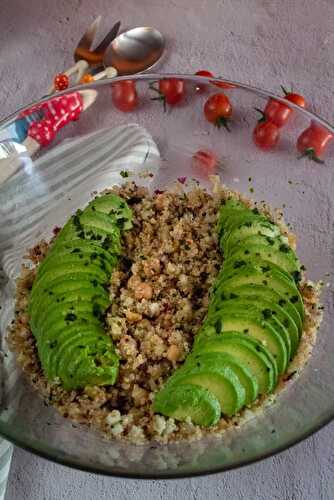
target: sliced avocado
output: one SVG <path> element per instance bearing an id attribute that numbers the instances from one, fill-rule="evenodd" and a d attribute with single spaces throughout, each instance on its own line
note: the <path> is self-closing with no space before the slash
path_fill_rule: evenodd
<path id="1" fill-rule="evenodd" d="M 263 272 L 268 272 L 273 270 L 279 273 L 285 277 L 289 281 L 291 281 L 292 285 L 295 285 L 295 281 L 291 274 L 283 268 L 272 262 L 268 260 L 264 260 L 260 255 L 254 255 L 248 259 L 248 255 L 244 256 L 240 259 L 236 256 L 231 255 L 228 260 L 224 261 L 224 265 L 222 270 L 219 274 L 219 280 L 222 276 L 224 278 L 228 276 L 238 270 L 238 272 L 242 272 L 243 268 L 248 267 L 246 266 L 250 265 L 254 267 Z"/>
<path id="2" fill-rule="evenodd" d="M 183 421 L 190 417 L 192 422 L 195 424 L 207 427 L 214 425 L 219 421 L 221 414 L 221 409 L 220 404 L 216 396 L 207 389 L 197 385 L 187 384 L 176 384 L 159 392 L 155 396 L 153 406 L 154 411 L 178 420 Z"/>
<path id="3" fill-rule="evenodd" d="M 299 339 L 299 334 L 298 329 L 293 319 L 283 307 L 282 307 L 276 302 L 269 300 L 262 295 L 250 294 L 243 293 L 239 294 L 231 292 L 232 297 L 227 298 L 224 294 L 224 292 L 220 295 L 218 290 L 213 301 L 211 301 L 208 316 L 209 316 L 217 311 L 222 307 L 235 307 L 236 304 L 240 304 L 241 309 L 247 309 L 250 307 L 256 308 L 259 312 L 259 316 L 263 319 L 268 319 L 270 317 L 276 321 L 275 328 L 283 339 L 286 345 L 289 360 L 293 357 L 298 347 Z"/>
<path id="4" fill-rule="evenodd" d="M 37 335 L 40 334 L 45 336 L 54 323 L 63 322 L 69 326 L 77 319 L 88 319 L 97 324 L 101 324 L 101 309 L 99 305 L 94 309 L 94 304 L 87 301 L 74 301 L 58 304 L 54 304 L 52 308 L 49 308 L 47 313 L 37 318 L 34 328 L 36 329 Z"/>
<path id="5" fill-rule="evenodd" d="M 304 310 L 303 301 L 299 291 L 292 279 L 287 279 L 285 275 L 281 273 L 270 263 L 266 266 L 251 263 L 241 266 L 233 271 L 231 270 L 225 275 L 222 273 L 218 276 L 213 288 L 213 294 L 218 287 L 221 289 L 221 284 L 224 280 L 224 287 L 226 290 L 234 288 L 238 286 L 249 284 L 262 285 L 267 287 L 281 294 L 283 299 L 289 300 L 297 309 L 303 322 L 304 316 Z"/>
<path id="6" fill-rule="evenodd" d="M 237 227 L 245 226 L 245 224 L 249 225 L 251 223 L 258 222 L 262 222 L 269 223 L 268 219 L 263 216 L 258 214 L 254 214 L 251 210 L 244 211 L 240 210 L 229 217 L 226 221 L 224 227 L 224 238 L 223 235 L 220 235 L 220 241 L 223 242 L 227 238 L 229 233 Z"/>
<path id="7" fill-rule="evenodd" d="M 43 364 L 44 368 L 47 372 L 49 377 L 51 372 L 54 379 L 57 375 L 53 374 L 53 366 L 51 366 L 51 357 L 55 355 L 65 342 L 76 337 L 76 336 L 86 334 L 95 338 L 96 338 L 100 335 L 102 330 L 100 325 L 91 323 L 87 321 L 86 323 L 77 321 L 71 325 L 67 325 L 63 324 L 57 336 L 50 336 L 46 335 L 46 337 L 41 339 L 38 337 L 37 342 L 38 350 L 40 359 Z"/>
<path id="8" fill-rule="evenodd" d="M 229 366 L 214 365 L 207 363 L 203 358 L 197 361 L 196 366 L 190 368 L 183 366 L 174 373 L 167 381 L 166 387 L 170 387 L 174 384 L 187 384 L 198 385 L 208 390 L 215 395 L 220 403 L 222 413 L 229 416 L 233 415 L 244 405 L 246 396 L 245 391 L 234 371 Z"/>
<path id="9" fill-rule="evenodd" d="M 119 223 L 121 221 L 124 230 L 131 229 L 132 225 L 132 211 L 127 204 L 124 199 L 118 196 L 113 193 L 108 193 L 104 195 L 96 198 L 89 204 L 91 208 L 109 215 L 113 215 Z"/>
<path id="10" fill-rule="evenodd" d="M 114 351 L 111 338 L 106 336 L 101 328 L 100 335 L 96 334 L 90 325 L 86 330 L 82 329 L 80 333 L 70 335 L 68 339 L 61 342 L 52 350 L 48 360 L 47 370 L 49 378 L 53 380 L 59 377 L 63 385 L 66 390 L 74 389 L 86 385 L 93 385 L 98 382 L 99 385 L 110 384 L 114 384 L 118 370 L 118 358 Z M 104 357 L 107 357 L 108 362 L 106 365 Z M 105 381 L 101 380 L 105 377 Z"/>
<path id="11" fill-rule="evenodd" d="M 280 235 L 279 228 L 275 225 L 266 220 L 258 219 L 256 218 L 252 221 L 248 221 L 243 224 L 236 226 L 229 232 L 223 235 L 220 241 L 220 247 L 224 252 L 229 253 L 230 249 L 235 245 L 237 241 L 251 235 L 260 234 L 271 237 L 274 237 Z"/>
<path id="12" fill-rule="evenodd" d="M 224 268 L 229 268 L 232 262 L 244 260 L 247 262 L 251 262 L 255 258 L 259 258 L 266 262 L 271 262 L 287 273 L 291 274 L 295 282 L 297 282 L 301 279 L 300 265 L 297 259 L 292 254 L 284 249 L 290 248 L 283 243 L 277 248 L 266 245 L 247 244 L 247 238 L 245 244 L 241 243 L 237 251 L 234 247 L 231 253 L 224 262 Z"/>
<path id="13" fill-rule="evenodd" d="M 110 211 L 106 211 L 106 204 L 102 197 L 83 211 L 79 210 L 69 220 L 56 238 L 47 256 L 39 267 L 29 299 L 30 324 L 35 337 L 43 369 L 51 380 L 59 377 L 65 389 L 80 388 L 92 384 L 113 384 L 117 377 L 119 361 L 114 349 L 111 338 L 106 335 L 103 328 L 103 316 L 110 303 L 107 290 L 112 272 L 121 249 L 121 236 L 120 227 L 131 226 L 132 213 L 125 201 L 115 195 L 108 198 L 112 205 Z"/>
<path id="14" fill-rule="evenodd" d="M 63 302 L 63 296 L 71 293 L 77 291 L 90 289 L 94 289 L 94 295 L 98 295 L 107 299 L 109 298 L 109 293 L 105 288 L 96 282 L 92 283 L 92 280 L 87 279 L 73 280 L 62 279 L 59 281 L 57 280 L 51 284 L 49 288 L 43 289 L 41 293 L 35 295 L 33 300 L 31 300 L 29 312 L 32 317 L 36 312 L 38 315 L 38 310 L 41 304 L 46 304 L 52 301 L 58 302 Z M 45 306 L 41 305 L 41 310 L 44 310 Z"/>
<path id="15" fill-rule="evenodd" d="M 54 290 L 61 290 L 63 286 L 66 293 L 66 289 L 71 290 L 77 288 L 81 282 L 85 284 L 82 286 L 88 286 L 92 285 L 96 289 L 97 293 L 101 290 L 107 290 L 108 284 L 103 283 L 94 276 L 89 273 L 83 272 L 73 272 L 75 273 L 66 274 L 57 278 L 49 283 L 45 283 L 40 286 L 33 286 L 33 289 L 30 295 L 30 300 L 28 310 L 30 314 L 33 304 L 40 299 L 43 294 L 47 294 L 51 295 L 57 292 Z"/>
<path id="16" fill-rule="evenodd" d="M 222 282 L 220 287 L 217 289 L 210 302 L 210 307 L 215 307 L 215 302 L 222 300 L 227 300 L 240 297 L 247 297 L 249 298 L 254 296 L 259 300 L 264 299 L 269 301 L 273 304 L 282 307 L 286 313 L 296 326 L 299 337 L 300 337 L 302 330 L 302 323 L 300 315 L 294 304 L 293 304 L 279 293 L 264 285 L 249 284 L 229 288 L 231 287 L 226 288 L 225 284 Z"/>
<path id="17" fill-rule="evenodd" d="M 76 239 L 80 239 L 95 242 L 101 245 L 103 249 L 109 250 L 118 255 L 120 253 L 121 245 L 120 231 L 116 224 L 114 226 L 113 233 L 104 230 L 96 226 L 89 225 L 77 224 L 74 221 L 73 217 L 64 227 L 55 241 L 52 249 L 54 250 L 65 243 Z"/>
<path id="18" fill-rule="evenodd" d="M 257 339 L 264 344 L 272 354 L 276 362 L 277 369 L 277 373 L 280 374 L 284 372 L 288 363 L 288 358 L 286 346 L 283 339 L 277 331 L 273 320 L 264 320 L 260 319 L 257 313 L 249 310 L 242 311 L 238 309 L 221 309 L 214 315 L 206 320 L 210 324 L 214 326 L 218 334 L 227 331 L 238 331 Z"/>
<path id="19" fill-rule="evenodd" d="M 52 268 L 43 274 L 40 279 L 37 278 L 34 283 L 30 297 L 32 299 L 42 290 L 46 290 L 54 282 L 60 278 L 65 279 L 82 279 L 83 277 L 92 280 L 96 280 L 101 285 L 108 283 L 110 278 L 107 272 L 102 270 L 98 266 L 91 264 L 87 265 L 87 266 L 75 264 L 67 264 L 54 269 Z"/>
<path id="20" fill-rule="evenodd" d="M 266 320 L 277 331 L 284 341 L 287 351 L 288 360 L 290 360 L 292 350 L 290 333 L 288 329 L 290 325 L 289 318 L 281 307 L 274 304 L 260 297 L 251 297 L 249 298 L 244 296 L 242 297 L 235 297 L 229 300 L 221 300 L 210 304 L 210 309 L 207 316 L 208 318 L 216 314 L 222 309 L 229 311 L 239 312 L 237 310 L 246 311 L 257 316 L 261 320 Z M 293 340 L 298 342 L 298 333 L 295 329 L 292 334 L 296 334 Z M 292 327 L 295 326 L 292 322 Z"/>
<path id="21" fill-rule="evenodd" d="M 108 215 L 102 212 L 100 212 L 91 208 L 87 207 L 80 216 L 80 222 L 84 228 L 86 225 L 95 229 L 104 231 L 108 233 L 112 236 L 116 235 L 120 235 L 120 231 L 116 219 L 112 215 Z"/>
<path id="22" fill-rule="evenodd" d="M 88 319 L 79 319 L 73 322 L 70 325 L 63 320 L 58 321 L 57 323 L 52 325 L 52 329 L 45 333 L 44 337 L 37 337 L 37 343 L 41 362 L 43 359 L 43 366 L 49 366 L 49 358 L 55 348 L 59 348 L 62 344 L 70 338 L 76 335 L 85 332 L 97 336 L 101 335 L 101 325 L 97 322 L 90 318 Z"/>
<path id="23" fill-rule="evenodd" d="M 63 351 L 59 353 L 58 373 L 64 383 L 64 387 L 68 389 L 73 389 L 85 385 L 94 385 L 95 379 L 97 375 L 96 368 L 102 366 L 109 369 L 105 373 L 107 377 L 106 381 L 99 380 L 98 385 L 114 384 L 118 373 L 119 359 L 116 354 L 110 337 L 107 337 L 102 330 L 99 336 L 87 333 L 77 337 L 75 340 L 68 340 L 63 347 Z M 100 371 L 100 376 L 104 374 Z"/>
<path id="24" fill-rule="evenodd" d="M 256 379 L 251 372 L 238 358 L 234 357 L 227 353 L 217 352 L 203 353 L 198 351 L 190 354 L 187 358 L 184 365 L 185 368 L 190 368 L 196 365 L 198 360 L 202 359 L 215 365 L 228 366 L 234 371 L 245 391 L 245 405 L 248 405 L 256 399 L 258 395 L 258 384 Z"/>
<path id="25" fill-rule="evenodd" d="M 57 268 L 62 267 L 66 264 L 71 265 L 79 270 L 82 269 L 82 266 L 86 267 L 92 265 L 96 266 L 107 273 L 110 276 L 112 272 L 113 268 L 108 261 L 99 258 L 99 256 L 95 253 L 87 253 L 79 252 L 72 254 L 62 254 L 58 255 L 58 253 L 53 254 L 48 257 L 48 260 L 44 266 L 42 265 L 38 272 L 38 280 L 47 272 Z"/>
<path id="26" fill-rule="evenodd" d="M 38 275 L 41 276 L 42 272 L 49 268 L 49 265 L 56 266 L 63 261 L 60 259 L 67 259 L 63 262 L 71 262 L 78 258 L 81 260 L 86 260 L 88 259 L 92 262 L 98 263 L 103 268 L 105 267 L 110 274 L 117 263 L 117 257 L 106 251 L 102 247 L 97 245 L 90 241 L 83 240 L 77 239 L 79 240 L 71 240 L 71 243 L 64 243 L 63 245 L 59 245 L 54 251 L 50 251 L 47 256 L 42 262 L 38 269 Z"/>
<path id="27" fill-rule="evenodd" d="M 229 199 L 224 203 L 222 205 L 219 212 L 217 230 L 219 236 L 221 233 L 221 229 L 223 229 L 228 218 L 240 212 L 248 212 L 249 209 L 245 206 L 245 204 L 238 200 L 233 199 Z"/>
<path id="28" fill-rule="evenodd" d="M 237 332 L 224 332 L 223 334 L 205 338 L 199 339 L 193 353 L 198 351 L 202 354 L 213 352 L 219 352 L 226 353 L 238 359 L 240 363 L 247 367 L 256 379 L 258 383 L 258 388 L 259 394 L 265 394 L 272 391 L 276 382 L 274 364 L 272 357 L 266 348 L 257 340 L 244 334 Z"/>
<path id="29" fill-rule="evenodd" d="M 58 294 L 52 293 L 52 295 L 47 294 L 43 294 L 41 300 L 37 303 L 35 307 L 33 305 L 31 312 L 33 319 L 30 324 L 33 326 L 39 324 L 32 321 L 36 321 L 34 311 L 39 309 L 40 313 L 36 315 L 42 323 L 43 319 L 51 313 L 53 309 L 58 304 L 62 304 L 64 305 L 69 302 L 73 303 L 83 301 L 90 302 L 92 305 L 97 304 L 104 312 L 110 304 L 109 296 L 105 290 L 103 294 L 96 292 L 95 288 L 91 286 L 91 287 L 68 291 L 63 294 Z"/>

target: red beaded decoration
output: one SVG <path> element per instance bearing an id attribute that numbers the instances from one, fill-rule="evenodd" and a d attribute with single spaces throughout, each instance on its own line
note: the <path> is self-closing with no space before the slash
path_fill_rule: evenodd
<path id="1" fill-rule="evenodd" d="M 62 73 L 58 74 L 57 74 L 54 79 L 54 86 L 56 90 L 61 91 L 67 89 L 69 86 L 69 78 L 66 74 Z"/>

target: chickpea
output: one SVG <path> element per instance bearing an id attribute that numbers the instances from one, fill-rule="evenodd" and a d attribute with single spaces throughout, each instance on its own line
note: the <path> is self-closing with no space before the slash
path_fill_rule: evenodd
<path id="1" fill-rule="evenodd" d="M 175 362 L 180 359 L 180 358 L 182 354 L 180 349 L 177 345 L 173 344 L 168 348 L 167 352 L 167 356 L 166 356 L 168 360 L 174 363 Z"/>
<path id="2" fill-rule="evenodd" d="M 148 300 L 152 298 L 153 293 L 152 288 L 149 284 L 143 282 L 137 286 L 135 290 L 135 298 L 139 300 L 143 299 L 147 299 Z"/>

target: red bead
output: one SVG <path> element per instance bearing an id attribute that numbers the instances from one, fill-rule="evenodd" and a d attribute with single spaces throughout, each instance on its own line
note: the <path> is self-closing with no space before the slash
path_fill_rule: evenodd
<path id="1" fill-rule="evenodd" d="M 61 74 L 57 74 L 54 79 L 54 85 L 55 89 L 59 91 L 67 89 L 69 86 L 69 77 L 65 74 L 59 73 Z"/>

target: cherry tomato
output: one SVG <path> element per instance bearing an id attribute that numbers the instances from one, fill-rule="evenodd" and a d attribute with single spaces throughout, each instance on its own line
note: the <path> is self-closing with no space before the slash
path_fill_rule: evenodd
<path id="1" fill-rule="evenodd" d="M 206 150 L 198 150 L 193 156 L 193 165 L 196 169 L 200 169 L 203 172 L 207 174 L 212 174 L 215 172 L 219 162 L 217 157 L 212 151 Z"/>
<path id="2" fill-rule="evenodd" d="M 271 122 L 279 128 L 283 127 L 287 122 L 292 112 L 292 109 L 282 103 L 278 101 L 273 99 L 269 99 L 268 103 L 267 103 L 263 113 L 264 117 L 266 121 Z"/>
<path id="3" fill-rule="evenodd" d="M 113 83 L 111 87 L 112 89 L 112 100 L 115 107 L 121 111 L 126 112 L 130 112 L 134 110 L 138 106 L 139 102 L 135 84 L 135 82 L 131 80 L 125 80 L 115 83 Z"/>
<path id="4" fill-rule="evenodd" d="M 232 107 L 230 102 L 227 96 L 223 93 L 219 93 L 210 96 L 207 100 L 204 106 L 204 113 L 207 120 L 212 123 L 219 128 L 223 125 L 229 131 L 228 122 L 232 115 Z"/>
<path id="5" fill-rule="evenodd" d="M 157 99 L 163 101 L 165 108 L 166 104 L 171 106 L 178 105 L 183 99 L 185 95 L 185 85 L 183 80 L 178 79 L 174 78 L 168 79 L 163 79 L 159 81 L 158 87 L 158 91 L 160 95 Z"/>
<path id="6" fill-rule="evenodd" d="M 273 123 L 269 121 L 260 121 L 256 126 L 253 132 L 253 140 L 257 147 L 263 150 L 269 150 L 275 147 L 278 142 L 279 138 L 279 128 Z"/>
<path id="7" fill-rule="evenodd" d="M 285 99 L 303 108 L 307 107 L 306 106 L 306 102 L 303 96 L 299 95 L 300 94 L 292 93 L 290 92 L 285 95 Z"/>
<path id="8" fill-rule="evenodd" d="M 297 141 L 297 149 L 302 155 L 307 157 L 319 163 L 323 163 L 324 162 L 320 159 L 329 143 L 333 139 L 334 135 L 328 130 L 324 127 L 312 120 L 310 126 L 302 132 Z"/>
<path id="9" fill-rule="evenodd" d="M 293 111 L 290 107 L 274 99 L 269 99 L 263 113 L 265 119 L 272 122 L 278 127 L 283 127 L 288 121 Z M 301 95 L 294 93 L 286 91 L 284 87 L 282 87 L 283 91 L 285 95 L 284 99 L 304 108 L 306 104 L 304 99 Z"/>
<path id="10" fill-rule="evenodd" d="M 235 88 L 236 86 L 232 84 L 225 82 L 213 81 L 215 82 L 212 82 L 216 87 L 224 89 L 228 89 Z"/>
<path id="11" fill-rule="evenodd" d="M 204 70 L 200 70 L 195 73 L 196 76 L 208 77 L 212 77 L 214 76 L 210 71 Z M 196 83 L 196 92 L 201 93 L 203 93 L 208 87 L 208 85 Z"/>

